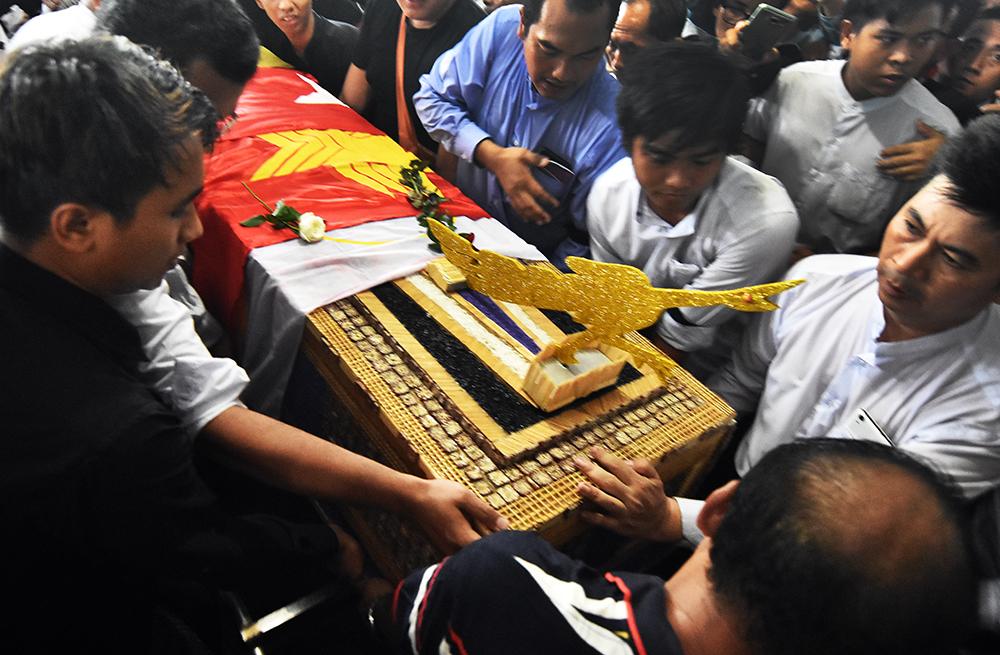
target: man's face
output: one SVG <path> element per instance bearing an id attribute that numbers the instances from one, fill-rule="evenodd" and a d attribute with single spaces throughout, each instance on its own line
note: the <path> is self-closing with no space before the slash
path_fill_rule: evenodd
<path id="1" fill-rule="evenodd" d="M 717 144 L 691 147 L 678 151 L 673 146 L 675 134 L 669 133 L 650 142 L 640 135 L 633 141 L 631 151 L 632 161 L 636 176 L 647 198 L 650 207 L 662 218 L 672 224 L 676 224 L 693 209 L 702 193 L 716 180 L 725 158 L 725 153 Z"/>
<path id="2" fill-rule="evenodd" d="M 122 226 L 112 219 L 106 223 L 100 240 L 98 265 L 102 273 L 106 293 L 123 293 L 142 288 L 155 288 L 161 281 L 166 271 L 173 267 L 187 245 L 202 234 L 202 226 L 194 206 L 194 199 L 201 192 L 203 180 L 203 152 L 200 140 L 193 136 L 183 145 L 176 170 L 168 170 L 165 185 L 155 187 L 139 200 L 131 220 Z"/>
<path id="3" fill-rule="evenodd" d="M 605 4 L 595 11 L 587 13 L 572 13 L 566 6 L 566 0 L 546 0 L 542 7 L 539 19 L 528 28 L 521 24 L 518 34 L 524 43 L 524 54 L 528 73 L 535 88 L 541 96 L 551 99 L 564 99 L 569 97 L 590 78 L 601 58 L 609 39 L 608 23 L 610 18 Z"/>
<path id="4" fill-rule="evenodd" d="M 234 82 L 223 76 L 205 59 L 197 58 L 183 72 L 186 80 L 193 86 L 205 93 L 221 117 L 226 118 L 234 115 L 237 103 L 246 85 Z"/>
<path id="5" fill-rule="evenodd" d="M 450 8 L 454 4 L 454 0 L 396 0 L 402 12 L 411 22 L 416 27 L 422 29 L 433 27 Z"/>
<path id="6" fill-rule="evenodd" d="M 883 19 L 871 20 L 858 32 L 848 19 L 842 22 L 842 46 L 850 51 L 850 58 L 844 69 L 844 83 L 851 95 L 857 100 L 894 95 L 911 79 L 924 68 L 934 53 L 937 42 L 940 37 L 943 16 L 939 5 L 928 5 L 918 12 L 907 16 L 892 24 Z"/>
<path id="7" fill-rule="evenodd" d="M 649 18 L 652 6 L 645 0 L 634 0 L 632 3 L 621 3 L 616 22 L 612 30 L 606 52 L 608 68 L 611 72 L 617 73 L 621 71 L 623 67 L 622 60 L 632 55 L 640 49 L 649 45 L 652 41 L 648 34 Z"/>
<path id="8" fill-rule="evenodd" d="M 749 18 L 759 3 L 757 0 L 722 0 L 713 11 L 716 19 L 715 24 L 715 37 L 721 40 L 727 31 L 735 27 L 738 22 Z M 780 8 L 782 3 L 773 1 L 772 5 Z"/>
<path id="9" fill-rule="evenodd" d="M 957 206 L 943 194 L 949 184 L 946 177 L 939 175 L 914 196 L 894 217 L 887 228 L 879 255 L 878 272 L 878 295 L 884 306 L 887 331 L 892 327 L 901 334 L 913 337 L 940 332 L 968 321 L 989 305 L 1000 301 L 1000 231 L 990 227 L 988 221 Z"/>
<path id="10" fill-rule="evenodd" d="M 1000 88 L 1000 20 L 980 20 L 973 23 L 962 38 L 957 52 L 949 58 L 948 67 L 950 74 L 947 83 L 953 88 L 977 104 L 993 101 L 995 92 Z"/>
<path id="11" fill-rule="evenodd" d="M 263 9 L 272 22 L 291 40 L 296 36 L 302 35 L 308 31 L 312 14 L 312 0 L 257 0 L 258 6 Z"/>

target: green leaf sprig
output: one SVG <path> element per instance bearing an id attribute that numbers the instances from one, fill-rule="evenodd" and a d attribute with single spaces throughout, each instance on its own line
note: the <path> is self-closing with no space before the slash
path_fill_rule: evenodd
<path id="1" fill-rule="evenodd" d="M 457 231 L 453 217 L 438 208 L 446 199 L 438 193 L 430 191 L 424 186 L 422 173 L 429 167 L 427 162 L 414 158 L 406 168 L 402 168 L 400 182 L 408 190 L 407 195 L 410 204 L 420 212 L 417 216 L 418 224 L 425 229 L 427 235 L 430 240 L 429 249 L 437 253 L 442 253 L 442 249 L 439 241 L 429 229 L 428 219 L 433 218 L 453 231 Z M 472 242 L 474 238 L 474 233 L 460 233 L 461 236 Z"/>
<path id="2" fill-rule="evenodd" d="M 244 187 L 264 208 L 269 213 L 257 215 L 240 222 L 241 227 L 257 227 L 267 222 L 275 229 L 288 229 L 300 236 L 299 227 L 299 220 L 301 216 L 301 212 L 279 200 L 273 209 L 250 188 L 245 182 L 240 182 Z"/>

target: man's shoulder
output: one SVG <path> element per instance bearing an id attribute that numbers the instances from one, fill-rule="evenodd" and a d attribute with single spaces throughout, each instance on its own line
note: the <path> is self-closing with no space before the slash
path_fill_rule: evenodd
<path id="1" fill-rule="evenodd" d="M 796 215 L 795 207 L 783 185 L 775 178 L 732 157 L 727 157 L 720 171 L 716 191 L 721 197 L 727 208 L 739 214 L 751 216 L 784 215 L 793 220 Z"/>
<path id="2" fill-rule="evenodd" d="M 796 63 L 781 70 L 778 80 L 784 85 L 792 85 L 793 89 L 797 85 L 820 84 L 826 83 L 830 79 L 835 79 L 839 74 L 845 62 L 837 60 L 816 60 Z"/>
<path id="3" fill-rule="evenodd" d="M 818 280 L 836 280 L 871 274 L 874 274 L 877 264 L 877 258 L 868 256 L 843 254 L 830 254 L 826 255 L 814 255 L 803 259 L 798 262 L 789 270 L 790 274 L 794 272 L 800 277 Z"/>
<path id="4" fill-rule="evenodd" d="M 587 89 L 586 110 L 592 114 L 600 114 L 603 119 L 611 123 L 617 133 L 618 130 L 617 111 L 616 103 L 620 88 L 620 83 L 616 80 L 605 70 L 603 66 L 599 66 L 595 71 Z"/>
<path id="5" fill-rule="evenodd" d="M 615 163 L 598 176 L 594 183 L 592 193 L 596 193 L 601 197 L 610 199 L 615 198 L 627 192 L 627 187 L 632 183 L 637 181 L 631 159 L 626 156 Z"/>
<path id="6" fill-rule="evenodd" d="M 961 126 L 954 113 L 945 105 L 929 90 L 922 84 L 915 79 L 909 81 L 898 94 L 899 101 L 909 107 L 916 117 L 920 117 L 931 126 L 950 134 L 959 131 Z"/>
<path id="7" fill-rule="evenodd" d="M 324 49 L 333 47 L 346 48 L 349 53 L 359 34 L 359 29 L 348 23 L 323 17 L 316 13 L 316 31 L 311 45 L 319 39 L 323 41 Z"/>
<path id="8" fill-rule="evenodd" d="M 819 302 L 835 302 L 830 294 L 835 291 L 840 301 L 853 296 L 861 290 L 866 288 L 876 280 L 877 258 L 858 255 L 833 254 L 811 256 L 801 260 L 791 267 L 786 275 L 786 279 L 804 279 L 805 283 L 796 295 L 800 302 L 810 302 L 818 299 Z"/>
<path id="9" fill-rule="evenodd" d="M 445 16 L 441 23 L 451 29 L 467 30 L 484 19 L 486 14 L 482 8 L 473 0 L 456 0 L 452 7 Z"/>

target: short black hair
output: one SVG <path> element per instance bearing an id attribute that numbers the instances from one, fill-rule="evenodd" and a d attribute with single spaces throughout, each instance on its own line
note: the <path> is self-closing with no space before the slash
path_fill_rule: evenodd
<path id="1" fill-rule="evenodd" d="M 65 202 L 76 202 L 108 210 L 121 224 L 132 219 L 138 201 L 158 184 L 164 184 L 169 170 L 178 166 L 184 143 L 196 135 L 207 149 L 215 141 L 218 116 L 207 97 L 189 84 L 173 66 L 121 37 L 98 37 L 84 40 L 26 46 L 10 56 L 0 76 L 0 220 L 6 233 L 27 246 L 45 234 L 52 209 Z"/>
<path id="2" fill-rule="evenodd" d="M 983 20 L 989 20 L 1000 21 L 1000 5 L 994 5 L 977 13 L 972 21 L 972 23 Z"/>
<path id="3" fill-rule="evenodd" d="M 858 655 L 866 653 L 919 655 L 944 652 L 958 644 L 975 619 L 976 587 L 971 547 L 957 492 L 933 471 L 900 451 L 877 443 L 845 439 L 809 439 L 775 448 L 744 476 L 712 541 L 710 576 L 718 600 L 741 619 L 752 652 L 771 655 Z M 891 511 L 881 511 L 879 491 L 903 494 Z"/>
<path id="4" fill-rule="evenodd" d="M 245 84 L 255 73 L 259 56 L 259 41 L 250 20 L 235 0 L 104 0 L 98 12 L 98 28 L 109 33 L 124 36 L 136 43 L 152 47 L 184 72 L 197 59 L 203 59 L 224 78 L 237 84 Z"/>
<path id="5" fill-rule="evenodd" d="M 941 7 L 942 19 L 947 18 L 956 0 L 847 0 L 843 12 L 842 19 L 851 21 L 853 30 L 858 33 L 871 21 L 882 19 L 893 24 L 912 16 L 927 7 L 935 5 Z"/>
<path id="6" fill-rule="evenodd" d="M 566 5 L 570 12 L 588 14 L 600 10 L 602 7 L 607 10 L 609 15 L 607 27 L 609 36 L 614 25 L 620 4 L 620 0 L 566 0 Z M 525 30 L 538 21 L 544 4 L 547 0 L 522 0 L 522 20 Z"/>
<path id="7" fill-rule="evenodd" d="M 935 162 L 935 171 L 946 176 L 950 182 L 947 197 L 955 204 L 986 219 L 994 229 L 1000 229 L 1000 190 L 997 185 L 1000 178 L 1000 115 L 989 114 L 972 120 L 961 132 L 949 139 L 939 153 Z"/>
<path id="8" fill-rule="evenodd" d="M 617 108 L 623 143 L 628 150 L 636 137 L 641 136 L 648 142 L 670 133 L 677 133 L 673 144 L 676 151 L 697 146 L 709 145 L 727 152 L 733 149 L 740 138 L 750 96 L 749 84 L 744 74 L 730 56 L 721 53 L 710 44 L 683 41 L 655 44 L 634 53 L 619 76 L 621 87 L 617 100 Z"/>
<path id="9" fill-rule="evenodd" d="M 687 7 L 684 0 L 623 0 L 628 4 L 645 1 L 650 5 L 649 23 L 647 33 L 653 38 L 662 42 L 668 42 L 681 37 L 687 16 Z"/>

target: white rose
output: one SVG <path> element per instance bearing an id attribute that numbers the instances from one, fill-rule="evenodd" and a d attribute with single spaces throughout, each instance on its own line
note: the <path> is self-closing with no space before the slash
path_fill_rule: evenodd
<path id="1" fill-rule="evenodd" d="M 306 212 L 301 215 L 298 222 L 299 236 L 305 241 L 310 243 L 317 242 L 323 239 L 326 231 L 326 227 L 323 219 L 311 212 Z"/>

